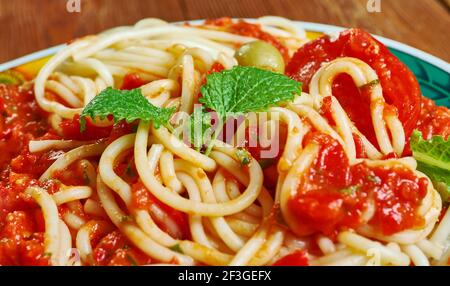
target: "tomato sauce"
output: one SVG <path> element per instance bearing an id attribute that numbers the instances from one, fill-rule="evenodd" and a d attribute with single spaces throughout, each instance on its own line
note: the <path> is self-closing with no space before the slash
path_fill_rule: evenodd
<path id="1" fill-rule="evenodd" d="M 54 161 L 59 156 L 58 152 L 44 152 L 31 154 L 28 149 L 29 140 L 57 138 L 49 129 L 46 119 L 47 115 L 36 103 L 33 92 L 30 90 L 11 85 L 0 85 L 0 190 L 0 265 L 48 265 L 49 256 L 44 253 L 44 241 L 43 237 L 44 225 L 42 214 L 39 207 L 32 198 L 24 194 L 25 189 L 30 186 L 38 186 L 45 189 L 50 193 L 54 192 L 60 187 L 55 183 L 51 181 L 40 183 L 37 179 Z"/>
<path id="2" fill-rule="evenodd" d="M 33 139 L 43 136 L 47 132 L 48 128 L 46 122 L 46 113 L 40 109 L 34 99 L 34 95 L 32 91 L 21 89 L 15 86 L 0 84 L 0 151 L 0 172 L 9 166 L 11 159 L 21 153 L 23 149 L 27 149 L 28 142 Z"/>
<path id="3" fill-rule="evenodd" d="M 427 191 L 427 179 L 416 177 L 413 172 L 403 166 L 387 167 L 370 167 L 363 163 L 350 166 L 343 149 L 339 143 L 327 135 L 313 134 L 305 141 L 318 143 L 321 147 L 319 155 L 308 172 L 303 175 L 297 194 L 289 201 L 288 206 L 298 219 L 300 230 L 306 235 L 320 232 L 333 238 L 339 230 L 351 228 L 356 230 L 363 222 L 362 217 L 370 201 L 375 206 L 375 210 L 368 223 L 374 226 L 385 235 L 389 235 L 424 224 L 423 218 L 417 215 L 417 210 Z"/>
<path id="4" fill-rule="evenodd" d="M 84 184 L 84 173 L 78 164 L 72 164 L 65 171 L 55 173 L 55 179 L 44 182 L 37 180 L 55 160 L 64 155 L 64 151 L 54 151 L 31 153 L 27 147 L 30 140 L 58 139 L 95 140 L 102 139 L 111 142 L 122 135 L 130 133 L 133 129 L 133 125 L 121 122 L 112 127 L 96 127 L 88 120 L 86 132 L 80 133 L 79 115 L 72 120 L 65 120 L 61 123 L 62 137 L 57 135 L 47 124 L 47 113 L 40 109 L 35 100 L 33 92 L 13 85 L 0 85 L 0 150 L 0 207 L 0 265 L 25 265 L 38 266 L 49 265 L 50 254 L 45 254 L 44 241 L 44 220 L 40 208 L 31 197 L 23 193 L 28 186 L 37 186 L 43 188 L 51 195 L 60 190 L 60 182 L 70 185 Z M 110 246 L 112 238 L 115 234 L 110 234 L 95 248 L 96 260 L 97 265 L 128 265 L 148 263 L 150 259 L 133 247 L 121 237 L 118 244 L 111 246 L 110 250 L 115 247 L 114 251 L 101 256 L 101 252 Z M 67 212 L 71 212 L 87 219 L 82 209 L 70 209 L 66 206 L 58 206 L 60 216 Z"/>
<path id="5" fill-rule="evenodd" d="M 125 237 L 118 231 L 113 231 L 102 238 L 98 244 L 94 248 L 93 252 L 94 266 L 133 266 L 149 264 L 154 261 L 135 247 L 131 245 Z"/>
<path id="6" fill-rule="evenodd" d="M 437 135 L 442 136 L 446 141 L 450 135 L 450 111 L 447 107 L 438 106 L 430 99 L 423 97 L 422 100 L 422 108 L 420 117 L 416 127 L 421 132 L 424 139 L 429 140 L 433 135 Z"/>
<path id="7" fill-rule="evenodd" d="M 143 80 L 138 74 L 131 73 L 124 76 L 123 82 L 120 88 L 122 90 L 130 90 L 138 88 L 144 85 L 149 82 Z"/>
<path id="8" fill-rule="evenodd" d="M 450 133 L 450 111 L 448 108 L 441 106 L 437 106 L 434 101 L 425 97 L 422 97 L 421 106 L 421 113 L 419 119 L 415 128 L 422 133 L 422 137 L 426 140 L 430 140 L 434 136 L 442 136 L 446 140 L 448 140 Z M 407 144 L 405 148 L 404 155 L 409 156 L 413 154 L 410 148 L 410 143 L 407 139 Z"/>
<path id="9" fill-rule="evenodd" d="M 321 116 L 325 118 L 332 127 L 336 126 L 336 124 L 333 118 L 331 110 L 332 101 L 332 97 L 328 96 L 323 99 L 321 109 L 320 107 L 320 112 Z M 352 133 L 355 144 L 356 154 L 356 158 L 367 158 L 367 155 L 362 138 L 358 135 L 354 133 Z M 369 118 L 364 119 L 366 120 L 362 120 L 359 122 L 366 122 L 367 119 L 370 125 L 372 121 L 371 121 L 370 115 Z M 358 130 L 363 130 L 367 131 L 368 130 L 359 126 Z M 373 127 L 370 127 L 372 130 L 373 131 Z M 375 140 L 374 136 L 372 139 Z M 366 134 L 368 133 L 370 132 L 366 132 Z M 367 115 L 367 111 L 366 114 L 364 115 Z"/>
<path id="10" fill-rule="evenodd" d="M 353 83 L 353 79 L 349 75 L 344 74 L 337 76 L 333 84 L 333 95 L 336 95 L 339 102 L 360 132 L 366 136 L 366 138 L 376 146 L 378 145 L 372 120 L 370 104 L 370 100 L 371 92 L 370 88 L 359 88 Z M 389 105 L 385 104 L 385 108 L 389 108 Z"/>
<path id="11" fill-rule="evenodd" d="M 42 182 L 32 179 L 32 175 L 22 174 L 18 174 L 11 172 L 8 179 L 3 179 L 0 186 L 0 265 L 48 265 L 48 261 L 49 255 L 44 254 L 44 242 L 43 238 L 44 228 L 44 221 L 41 210 L 32 198 L 24 193 L 25 189 L 30 186 L 38 186 L 45 189 L 50 193 L 56 192 L 59 188 L 58 184 L 52 181 Z"/>
<path id="12" fill-rule="evenodd" d="M 86 119 L 86 128 L 82 133 L 80 130 L 80 115 L 75 115 L 73 119 L 70 120 L 66 119 L 61 122 L 60 125 L 64 139 L 73 140 L 87 141 L 96 140 L 108 137 L 112 130 L 112 126 L 106 127 L 100 127 L 96 126 L 92 123 L 90 119 Z"/>
<path id="13" fill-rule="evenodd" d="M 187 215 L 184 213 L 174 209 L 158 200 L 156 197 L 150 193 L 140 181 L 132 186 L 132 203 L 135 208 L 145 210 L 149 210 L 152 205 L 155 205 L 161 210 L 180 228 L 181 232 L 181 237 L 178 239 L 186 239 L 190 237 L 190 233 Z M 165 225 L 164 221 L 159 221 L 157 218 L 155 222 L 156 222 L 160 228 L 168 232 L 167 226 Z"/>
<path id="14" fill-rule="evenodd" d="M 301 250 L 298 250 L 294 252 L 283 257 L 274 263 L 273 266 L 309 266 L 307 255 L 305 251 Z"/>
<path id="15" fill-rule="evenodd" d="M 264 186 L 271 192 L 276 189 L 278 178 L 278 172 L 277 163 L 283 154 L 285 148 L 284 143 L 287 139 L 288 133 L 286 126 L 280 124 L 279 133 L 269 141 L 263 143 L 260 139 L 259 134 L 260 131 L 258 126 L 249 126 L 245 131 L 245 139 L 244 146 L 254 159 L 258 161 L 263 170 L 264 178 Z"/>
<path id="16" fill-rule="evenodd" d="M 70 165 L 70 166 L 63 170 L 59 170 L 53 173 L 53 178 L 60 181 L 61 182 L 65 185 L 69 186 L 88 185 L 89 185 L 90 182 L 89 182 L 82 165 L 77 163 L 74 163 Z"/>
<path id="17" fill-rule="evenodd" d="M 361 29 L 349 29 L 339 34 L 338 39 L 331 39 L 328 35 L 305 44 L 296 52 L 286 67 L 286 74 L 296 80 L 302 82 L 304 91 L 308 92 L 310 83 L 313 76 L 320 68 L 324 62 L 328 62 L 343 57 L 354 57 L 363 61 L 376 71 L 383 89 L 383 95 L 386 102 L 386 107 L 391 106 L 396 108 L 400 120 L 403 124 L 406 136 L 409 137 L 419 118 L 422 98 L 419 84 L 413 73 L 396 57 L 392 54 L 386 46 Z M 336 77 L 333 83 L 333 94 L 339 101 L 352 120 L 364 135 L 377 146 L 370 116 L 370 99 L 369 94 L 372 83 L 362 87 L 356 86 L 350 76 L 344 74 Z"/>
<path id="18" fill-rule="evenodd" d="M 0 235 L 1 239 L 0 244 L 0 265 L 23 265 L 44 266 L 49 265 L 49 256 L 44 253 L 44 244 L 43 229 L 39 229 L 35 216 L 32 211 L 13 211 L 7 215 L 5 222 L 1 229 Z M 42 214 L 35 213 L 40 217 L 39 220 L 42 220 Z"/>

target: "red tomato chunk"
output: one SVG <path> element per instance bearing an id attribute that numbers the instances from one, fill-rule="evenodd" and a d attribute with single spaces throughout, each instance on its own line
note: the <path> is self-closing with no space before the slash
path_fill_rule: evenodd
<path id="1" fill-rule="evenodd" d="M 411 71 L 382 44 L 365 31 L 358 29 L 350 29 L 341 33 L 336 41 L 327 36 L 306 44 L 297 51 L 286 68 L 286 74 L 294 79 L 303 83 L 303 89 L 308 92 L 310 83 L 313 76 L 319 69 L 324 62 L 329 62 L 341 57 L 353 57 L 362 60 L 375 70 L 380 80 L 386 102 L 396 108 L 391 110 L 399 113 L 399 119 L 403 124 L 407 138 L 416 125 L 419 118 L 422 98 L 419 84 Z M 371 142 L 376 143 L 369 110 L 369 89 L 356 86 L 350 76 L 343 74 L 336 77 L 333 83 L 333 94 L 339 101 L 349 116 L 361 132 L 366 135 Z"/>
<path id="2" fill-rule="evenodd" d="M 318 143 L 322 146 L 319 155 L 308 172 L 303 175 L 297 194 L 289 202 L 289 207 L 298 219 L 301 232 L 305 235 L 320 233 L 333 237 L 340 230 L 350 228 L 356 229 L 363 223 L 362 217 L 369 203 L 375 204 L 375 211 L 368 222 L 376 227 L 385 235 L 389 235 L 424 224 L 423 218 L 417 215 L 417 210 L 427 191 L 427 179 L 419 178 L 411 171 L 402 166 L 388 167 L 370 167 L 363 163 L 350 166 L 342 147 L 338 142 L 326 135 L 312 135 L 310 140 Z"/>

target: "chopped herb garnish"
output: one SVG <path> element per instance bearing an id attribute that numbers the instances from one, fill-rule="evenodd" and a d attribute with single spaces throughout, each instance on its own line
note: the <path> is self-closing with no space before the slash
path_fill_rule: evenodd
<path id="1" fill-rule="evenodd" d="M 88 175 L 86 171 L 87 170 L 83 170 L 83 182 L 87 185 L 89 185 L 90 184 L 90 180 Z"/>
<path id="2" fill-rule="evenodd" d="M 243 166 L 249 165 L 251 161 L 251 155 L 246 149 L 240 148 L 238 149 L 237 149 L 235 153 L 241 164 Z"/>
<path id="3" fill-rule="evenodd" d="M 120 220 L 123 224 L 123 222 L 128 222 L 132 220 L 131 216 L 125 215 L 126 216 L 122 216 Z"/>
<path id="4" fill-rule="evenodd" d="M 125 172 L 125 174 L 129 177 L 133 177 L 135 175 L 134 172 L 133 167 L 132 169 L 131 161 L 127 166 Z"/>
<path id="5" fill-rule="evenodd" d="M 129 262 L 130 262 L 131 266 L 136 266 L 138 265 L 136 261 L 131 255 L 127 254 L 126 253 L 126 257 Z"/>
<path id="6" fill-rule="evenodd" d="M 359 185 L 354 185 L 356 186 L 351 186 L 340 190 L 339 192 L 345 195 L 352 195 L 357 191 L 358 191 L 360 187 Z"/>
<path id="7" fill-rule="evenodd" d="M 378 177 L 372 175 L 368 175 L 367 178 L 368 180 L 377 184 L 380 184 L 381 183 L 381 179 Z"/>
<path id="8" fill-rule="evenodd" d="M 381 80 L 377 79 L 375 80 L 374 80 L 368 83 L 361 86 L 360 89 L 371 89 L 378 85 L 379 83 L 380 85 L 380 81 Z"/>
<path id="9" fill-rule="evenodd" d="M 25 79 L 23 75 L 19 72 L 12 70 L 6 70 L 8 71 L 1 72 L 0 75 L 0 84 L 17 85 L 19 85 L 25 82 Z"/>
<path id="10" fill-rule="evenodd" d="M 169 248 L 169 249 L 175 252 L 183 254 L 183 252 L 179 244 L 178 243 L 170 247 Z"/>
<path id="11" fill-rule="evenodd" d="M 43 255 L 44 258 L 50 258 L 52 255 L 52 253 L 48 252 L 44 252 Z"/>

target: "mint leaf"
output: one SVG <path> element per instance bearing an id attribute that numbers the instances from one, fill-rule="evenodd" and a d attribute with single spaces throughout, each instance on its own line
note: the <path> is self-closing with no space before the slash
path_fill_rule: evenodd
<path id="1" fill-rule="evenodd" d="M 211 74 L 207 76 L 207 83 L 201 89 L 202 96 L 200 100 L 206 107 L 216 111 L 224 123 L 227 115 L 236 116 L 241 113 L 254 112 L 261 111 L 280 102 L 293 100 L 295 94 L 301 94 L 301 83 L 295 81 L 284 75 L 252 67 L 235 66 L 233 69 Z"/>
<path id="2" fill-rule="evenodd" d="M 208 75 L 206 84 L 201 89 L 202 96 L 199 100 L 205 107 L 217 112 L 220 127 L 215 130 L 210 143 L 204 154 L 209 154 L 218 135 L 221 131 L 222 126 L 229 117 L 237 117 L 242 114 L 250 112 L 257 112 L 262 111 L 281 102 L 292 101 L 296 94 L 301 95 L 301 83 L 298 82 L 284 75 L 252 67 L 235 66 L 233 69 L 215 73 Z"/>
<path id="3" fill-rule="evenodd" d="M 125 120 L 128 124 L 136 120 L 152 121 L 155 127 L 158 128 L 162 125 L 167 125 L 175 109 L 176 108 L 160 108 L 153 105 L 143 96 L 140 89 L 126 90 L 119 90 L 108 87 L 95 97 L 91 101 L 83 110 L 80 116 L 80 123 L 81 131 L 84 131 L 86 126 L 86 121 L 85 117 L 90 117 L 93 121 L 97 118 L 104 119 L 108 116 L 113 116 L 113 118 L 116 123 L 121 120 Z"/>
<path id="4" fill-rule="evenodd" d="M 440 136 L 433 136 L 431 140 L 423 140 L 421 132 L 415 130 L 411 136 L 410 143 L 414 158 L 418 161 L 418 170 L 424 173 L 430 178 L 437 189 L 440 193 L 444 201 L 450 201 L 450 141 Z"/>

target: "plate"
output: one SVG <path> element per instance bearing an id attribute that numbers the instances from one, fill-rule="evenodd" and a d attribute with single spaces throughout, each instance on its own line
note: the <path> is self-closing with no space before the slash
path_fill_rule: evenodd
<path id="1" fill-rule="evenodd" d="M 438 105 L 445 106 L 450 108 L 450 64 L 438 58 L 427 53 L 407 45 L 379 36 L 374 36 L 379 40 L 389 47 L 390 50 L 403 62 L 410 68 L 417 78 L 421 86 L 422 92 L 425 96 L 434 100 Z M 45 50 L 39 51 L 0 65 L 0 73 L 11 69 L 22 73 L 29 79 L 34 78 L 40 69 L 50 57 L 63 48 L 65 45 L 60 45 Z M 307 31 L 308 38 L 313 39 L 320 37 L 325 33 L 339 32 L 346 28 L 336 26 L 306 22 L 293 21 L 298 25 Z M 201 23 L 203 20 L 188 21 L 193 24 Z M 250 22 L 256 21 L 253 19 L 244 19 Z"/>

